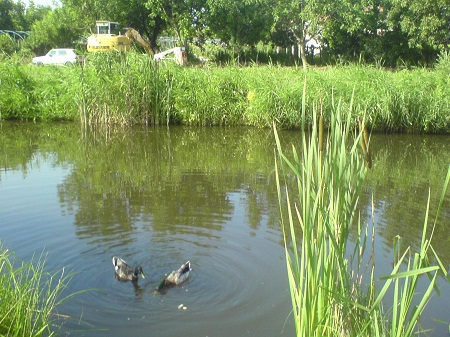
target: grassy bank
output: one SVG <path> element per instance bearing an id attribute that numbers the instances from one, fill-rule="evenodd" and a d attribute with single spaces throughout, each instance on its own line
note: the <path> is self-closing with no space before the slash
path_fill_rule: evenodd
<path id="1" fill-rule="evenodd" d="M 290 285 L 293 313 L 297 336 L 301 337 L 348 336 L 413 336 L 418 330 L 420 317 L 436 287 L 436 281 L 439 276 L 448 277 L 446 269 L 437 256 L 431 244 L 438 217 L 429 224 L 428 219 L 429 202 L 424 206 L 425 218 L 421 242 L 417 249 L 400 247 L 400 236 L 394 245 L 393 269 L 391 273 L 378 280 L 373 244 L 375 225 L 362 224 L 356 212 L 367 163 L 364 159 L 362 147 L 367 150 L 368 143 L 362 141 L 363 134 L 351 131 L 351 108 L 337 103 L 331 116 L 332 120 L 327 134 L 323 134 L 319 123 L 315 123 L 311 134 L 303 134 L 301 149 L 293 148 L 291 153 L 284 151 L 275 132 L 279 157 L 276 163 L 278 194 L 280 202 L 281 217 L 285 231 L 285 245 L 288 276 Z M 438 208 L 438 215 L 450 178 L 449 167 Z M 419 278 L 429 276 L 424 292 L 419 290 Z M 350 244 L 351 224 L 357 227 L 355 244 Z M 294 185 L 295 195 L 289 195 L 288 190 L 280 189 L 285 183 Z M 319 120 L 318 114 L 314 114 L 314 120 Z"/>
<path id="2" fill-rule="evenodd" d="M 161 124 L 212 125 L 249 125 L 268 128 L 274 120 L 280 127 L 297 128 L 304 122 L 310 125 L 313 106 L 321 110 L 325 117 L 325 122 L 329 121 L 333 103 L 339 100 L 344 107 L 349 107 L 352 101 L 352 116 L 366 114 L 368 125 L 376 132 L 409 132 L 450 133 L 450 79 L 448 75 L 448 62 L 434 70 L 421 69 L 397 71 L 388 71 L 370 66 L 354 65 L 310 69 L 306 72 L 300 69 L 274 66 L 259 66 L 241 67 L 237 65 L 225 66 L 181 67 L 171 63 L 156 65 L 145 56 L 131 53 L 126 55 L 90 55 L 87 65 L 68 68 L 38 67 L 5 61 L 0 64 L 0 76 L 2 80 L 0 91 L 0 119 L 67 120 L 81 121 L 87 124 Z M 305 122 L 302 119 L 301 108 L 303 103 L 306 108 Z M 307 90 L 302 102 L 302 93 L 305 80 Z"/>
<path id="3" fill-rule="evenodd" d="M 61 301 L 60 297 L 61 293 L 65 288 L 68 281 L 68 277 L 64 275 L 64 271 L 53 274 L 49 274 L 44 271 L 45 260 L 43 256 L 34 261 L 27 263 L 17 260 L 12 253 L 0 246 L 0 336 L 49 336 L 53 335 L 51 327 L 51 319 L 55 308 Z"/>

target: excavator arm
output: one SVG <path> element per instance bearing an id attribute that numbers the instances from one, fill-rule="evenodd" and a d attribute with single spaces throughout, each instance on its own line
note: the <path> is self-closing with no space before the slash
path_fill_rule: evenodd
<path id="1" fill-rule="evenodd" d="M 124 35 L 133 40 L 138 44 L 144 48 L 149 55 L 153 55 L 153 53 L 150 47 L 150 43 L 145 39 L 144 39 L 138 31 L 132 28 L 126 28 Z"/>

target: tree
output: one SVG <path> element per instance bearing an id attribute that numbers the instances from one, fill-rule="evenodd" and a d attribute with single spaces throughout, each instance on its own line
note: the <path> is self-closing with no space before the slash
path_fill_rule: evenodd
<path id="1" fill-rule="evenodd" d="M 324 1 L 314 0 L 277 0 L 274 9 L 274 23 L 272 29 L 274 34 L 277 34 L 280 39 L 280 32 L 284 32 L 291 37 L 284 40 L 293 40 L 294 44 L 298 44 L 300 48 L 300 55 L 304 69 L 307 67 L 306 50 L 306 43 L 312 38 L 318 38 L 320 34 L 319 33 L 323 26 L 323 22 L 327 20 L 326 9 L 326 4 L 324 5 Z"/>
<path id="2" fill-rule="evenodd" d="M 326 19 L 322 24 L 321 35 L 322 42 L 328 47 L 328 51 L 333 55 L 344 59 L 357 59 L 362 58 L 372 61 L 382 59 L 384 55 L 385 50 L 382 49 L 383 42 L 386 31 L 386 7 L 381 5 L 380 1 L 365 0 L 360 2 L 350 1 L 343 1 L 333 8 L 330 6 L 325 7 Z"/>
<path id="3" fill-rule="evenodd" d="M 30 31 L 34 23 L 43 19 L 47 14 L 47 13 L 52 11 L 52 8 L 49 6 L 35 5 L 33 1 L 30 1 L 28 6 L 26 8 L 24 17 L 25 19 L 25 23 L 23 29 L 23 30 L 28 31 Z"/>
<path id="4" fill-rule="evenodd" d="M 10 0 L 0 0 L 0 25 L 1 29 L 10 30 L 14 30 L 15 28 L 13 22 L 12 14 L 14 7 L 14 3 Z"/>
<path id="5" fill-rule="evenodd" d="M 220 39 L 224 42 L 233 44 L 254 46 L 259 42 L 269 40 L 271 28 L 273 24 L 273 11 L 268 1 L 260 0 L 246 0 L 242 1 L 226 0 L 208 0 L 207 20 L 206 24 L 211 35 Z"/>
<path id="6" fill-rule="evenodd" d="M 80 41 L 80 31 L 73 27 L 77 27 L 77 17 L 73 11 L 68 7 L 64 7 L 62 8 L 57 8 L 52 11 L 49 11 L 43 19 L 34 23 L 32 27 L 32 32 L 26 41 L 27 45 L 36 53 L 40 54 L 57 47 L 61 48 L 66 47 L 72 47 Z"/>
<path id="7" fill-rule="evenodd" d="M 147 0 L 146 7 L 152 10 L 151 17 L 154 20 L 160 20 L 166 24 L 168 29 L 169 29 L 177 36 L 182 46 L 187 46 L 187 41 L 196 35 L 196 32 L 202 28 L 201 20 L 205 9 L 205 0 Z"/>
<path id="8" fill-rule="evenodd" d="M 29 26 L 27 25 L 26 16 L 26 8 L 24 3 L 20 1 L 16 2 L 11 0 L 0 0 L 0 29 L 7 30 L 28 30 Z"/>
<path id="9" fill-rule="evenodd" d="M 398 24 L 403 32 L 408 35 L 408 41 L 411 47 L 423 47 L 428 46 L 438 50 L 447 49 L 450 39 L 450 0 L 392 0 L 392 8 L 389 14 L 390 27 L 393 28 Z"/>

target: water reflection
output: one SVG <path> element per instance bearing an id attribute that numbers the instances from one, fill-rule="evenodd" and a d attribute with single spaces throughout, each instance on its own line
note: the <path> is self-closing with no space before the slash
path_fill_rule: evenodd
<path id="1" fill-rule="evenodd" d="M 91 237 L 96 240 L 115 241 L 119 237 L 122 244 L 129 243 L 137 222 L 149 223 L 156 236 L 160 231 L 163 238 L 168 231 L 183 234 L 195 233 L 198 237 L 215 235 L 231 217 L 233 210 L 228 194 L 236 190 L 243 190 L 249 198 L 247 213 L 252 227 L 256 229 L 262 218 L 276 203 L 273 177 L 262 171 L 272 163 L 272 154 L 262 150 L 273 146 L 273 140 L 263 139 L 249 129 L 236 131 L 214 128 L 214 138 L 209 130 L 200 129 L 172 128 L 168 129 L 137 129 L 108 136 L 106 141 L 98 137 L 84 139 L 78 155 L 72 156 L 74 163 L 73 171 L 58 188 L 61 204 L 69 211 L 75 212 L 77 234 L 84 239 Z M 273 213 L 270 222 L 274 225 L 278 222 Z"/>
<path id="2" fill-rule="evenodd" d="M 372 148 L 375 155 L 373 170 L 368 173 L 366 184 L 366 192 L 363 196 L 362 205 L 371 205 L 370 199 L 373 194 L 379 234 L 388 246 L 392 246 L 395 236 L 400 235 L 406 244 L 419 245 L 422 230 L 425 219 L 428 197 L 430 192 L 430 214 L 429 219 L 430 225 L 434 221 L 444 181 L 450 162 L 450 149 L 448 145 L 450 141 L 449 136 L 376 135 L 372 140 Z M 435 234 L 433 238 L 433 245 L 446 265 L 450 265 L 450 252 L 447 238 L 450 237 L 450 191 L 448 191 L 437 224 Z"/>
<path id="3" fill-rule="evenodd" d="M 74 168 L 58 187 L 58 195 L 64 212 L 75 216 L 76 233 L 80 238 L 94 242 L 129 244 L 134 240 L 132 234 L 138 225 L 150 229 L 163 238 L 166 232 L 189 233 L 207 237 L 216 236 L 233 214 L 235 208 L 228 198 L 231 192 L 239 191 L 245 200 L 245 216 L 250 228 L 257 230 L 264 216 L 270 228 L 278 229 L 279 224 L 273 160 L 274 139 L 271 131 L 246 128 L 190 128 L 182 127 L 91 130 L 86 132 L 73 123 L 45 124 L 21 123 L 2 123 L 0 140 L 3 145 L 1 159 L 4 170 L 20 170 L 24 174 L 52 156 L 52 164 Z M 370 208 L 372 194 L 381 228 L 379 232 L 389 246 L 399 232 L 407 242 L 418 243 L 423 222 L 429 189 L 431 191 L 430 214 L 434 216 L 450 157 L 449 136 L 390 135 L 373 135 L 371 139 L 374 167 L 369 170 L 361 205 L 362 209 Z M 445 262 L 450 264 L 450 254 L 446 240 L 450 215 L 449 197 L 447 196 L 440 219 L 435 244 Z M 286 145 L 298 143 L 299 133 L 294 131 L 284 131 L 279 134 Z M 370 210 L 365 217 L 370 220 Z"/>

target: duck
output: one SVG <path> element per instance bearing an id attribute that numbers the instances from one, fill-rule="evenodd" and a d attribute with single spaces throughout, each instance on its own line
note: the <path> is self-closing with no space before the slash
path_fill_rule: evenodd
<path id="1" fill-rule="evenodd" d="M 190 261 L 185 262 L 187 263 L 182 264 L 180 268 L 176 271 L 172 271 L 168 276 L 166 275 L 163 277 L 156 288 L 157 291 L 162 290 L 163 288 L 181 284 L 187 280 L 189 276 L 189 272 L 192 270 L 190 265 Z"/>
<path id="2" fill-rule="evenodd" d="M 114 266 L 116 274 L 120 280 L 126 280 L 137 281 L 138 279 L 138 275 L 140 274 L 142 278 L 146 279 L 145 278 L 145 275 L 141 266 L 138 266 L 134 269 L 129 265 L 122 259 L 114 256 L 112 259 L 112 262 Z"/>

